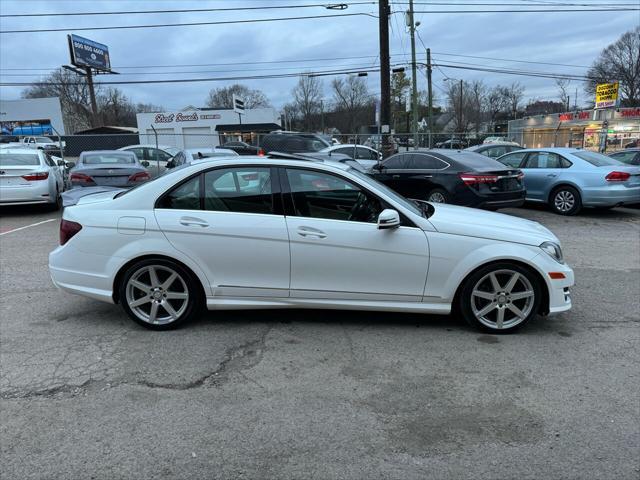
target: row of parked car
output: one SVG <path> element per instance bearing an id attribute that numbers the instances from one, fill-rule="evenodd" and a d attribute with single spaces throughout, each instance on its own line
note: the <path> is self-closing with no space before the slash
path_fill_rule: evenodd
<path id="1" fill-rule="evenodd" d="M 56 209 L 60 204 L 60 194 L 69 187 L 98 186 L 112 188 L 128 188 L 147 181 L 166 170 L 210 158 L 243 155 L 264 155 L 264 151 L 319 161 L 334 161 L 350 164 L 408 198 L 436 203 L 447 203 L 465 206 L 492 209 L 521 206 L 526 201 L 547 203 L 554 212 L 564 215 L 576 215 L 584 206 L 609 208 L 640 203 L 640 149 L 630 149 L 607 156 L 585 150 L 565 148 L 523 149 L 514 143 L 490 143 L 461 150 L 445 149 L 418 149 L 395 154 L 383 160 L 379 151 L 365 145 L 334 145 L 312 134 L 282 135 L 277 133 L 272 143 L 262 141 L 262 147 L 251 146 L 242 142 L 228 142 L 221 148 L 208 147 L 182 150 L 172 146 L 132 145 L 113 151 L 84 151 L 76 163 L 57 160 L 42 149 L 26 150 L 24 145 L 3 146 L 0 162 L 0 203 L 47 203 Z M 286 143 L 294 137 L 300 137 L 311 151 L 297 153 L 296 142 L 291 146 Z"/>

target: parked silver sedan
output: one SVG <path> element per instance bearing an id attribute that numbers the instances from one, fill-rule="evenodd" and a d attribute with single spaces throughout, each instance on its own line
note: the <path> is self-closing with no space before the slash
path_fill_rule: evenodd
<path id="1" fill-rule="evenodd" d="M 77 163 L 72 165 L 70 172 L 70 180 L 73 187 L 104 186 L 125 187 L 131 187 L 150 180 L 150 175 L 146 168 L 150 164 L 146 161 L 140 162 L 133 152 L 115 150 L 111 151 L 90 151 L 82 152 Z"/>
<path id="2" fill-rule="evenodd" d="M 64 163 L 59 164 L 52 160 L 44 151 L 31 149 L 18 146 L 18 147 L 0 149 L 0 205 L 43 204 L 55 210 L 59 209 L 61 205 L 61 194 L 65 189 L 64 170 Z"/>

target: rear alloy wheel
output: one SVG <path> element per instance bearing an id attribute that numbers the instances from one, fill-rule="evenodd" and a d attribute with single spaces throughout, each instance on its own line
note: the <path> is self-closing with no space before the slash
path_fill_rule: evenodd
<path id="1" fill-rule="evenodd" d="M 127 270 L 120 285 L 120 301 L 124 310 L 134 321 L 148 328 L 156 330 L 164 330 L 174 328 L 197 314 L 202 301 L 200 297 L 199 289 L 195 288 L 195 281 L 190 273 L 176 263 L 166 260 L 157 259 L 139 262 Z"/>
<path id="2" fill-rule="evenodd" d="M 530 271 L 518 265 L 504 263 L 490 265 L 480 269 L 469 277 L 462 291 L 460 298 L 460 307 L 465 318 L 468 322 L 480 329 L 493 333 L 507 333 L 515 330 L 523 325 L 536 315 L 541 299 L 540 287 L 536 278 Z"/>
<path id="3" fill-rule="evenodd" d="M 442 189 L 435 189 L 430 191 L 426 201 L 433 203 L 449 203 L 448 195 L 446 191 Z"/>
<path id="4" fill-rule="evenodd" d="M 562 186 L 552 192 L 550 205 L 554 212 L 561 215 L 576 215 L 580 210 L 582 206 L 579 192 L 575 188 L 568 186 Z"/>

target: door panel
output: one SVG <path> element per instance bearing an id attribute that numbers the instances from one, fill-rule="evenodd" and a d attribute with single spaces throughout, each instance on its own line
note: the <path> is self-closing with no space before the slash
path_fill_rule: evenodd
<path id="1" fill-rule="evenodd" d="M 551 185 L 555 183 L 563 170 L 561 167 L 562 161 L 561 157 L 555 153 L 547 152 L 533 152 L 528 155 L 523 171 L 524 175 L 524 182 L 527 193 L 527 198 L 543 201 L 547 201 L 548 193 Z"/>
<path id="2" fill-rule="evenodd" d="M 287 217 L 286 221 L 291 241 L 291 297 L 394 300 L 401 301 L 421 301 L 428 268 L 428 245 L 424 231 L 417 228 L 403 227 L 395 229 L 378 229 L 376 224 L 313 218 Z"/>

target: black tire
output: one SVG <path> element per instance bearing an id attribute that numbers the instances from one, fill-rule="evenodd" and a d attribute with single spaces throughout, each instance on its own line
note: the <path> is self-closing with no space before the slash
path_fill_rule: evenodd
<path id="1" fill-rule="evenodd" d="M 430 191 L 429 191 L 426 197 L 426 200 L 433 203 L 450 203 L 451 199 L 449 193 L 445 190 L 441 188 L 436 188 Z"/>
<path id="2" fill-rule="evenodd" d="M 62 207 L 62 197 L 59 191 L 56 188 L 56 195 L 55 202 L 52 203 L 48 205 L 48 209 L 53 212 L 60 210 Z"/>
<path id="3" fill-rule="evenodd" d="M 531 320 L 538 312 L 542 299 L 542 288 L 537 276 L 530 270 L 520 265 L 508 262 L 500 262 L 487 265 L 480 268 L 467 277 L 459 293 L 457 300 L 457 306 L 458 310 L 469 324 L 484 332 L 495 334 L 502 334 L 515 332 Z M 485 278 L 493 272 L 502 289 L 508 287 L 509 281 L 512 277 L 506 272 L 512 272 L 520 275 L 511 291 L 498 301 L 497 298 L 502 297 L 502 292 L 493 300 L 477 297 L 476 293 L 491 295 L 484 287 L 486 281 L 491 285 L 491 280 Z M 534 297 L 529 301 L 530 297 L 511 300 L 511 295 L 526 294 L 530 287 Z M 483 316 L 481 321 L 474 311 L 474 307 L 480 313 L 491 305 L 494 306 Z M 498 328 L 498 315 L 500 310 L 503 310 L 503 319 L 502 328 Z M 522 314 L 523 319 L 513 312 L 509 304 L 518 309 Z M 520 281 L 523 276 L 527 281 Z"/>
<path id="4" fill-rule="evenodd" d="M 204 302 L 200 280 L 192 273 L 176 262 L 164 259 L 146 259 L 131 265 L 122 276 L 118 286 L 119 292 L 119 300 L 124 310 L 136 323 L 152 330 L 165 330 L 174 329 L 195 318 L 201 313 Z M 167 281 L 171 271 L 177 273 L 179 277 L 171 284 L 177 287 L 175 292 L 170 292 L 170 284 L 165 293 L 179 293 L 183 290 L 188 296 L 183 309 L 178 307 L 177 302 L 181 302 L 181 300 L 172 301 L 169 305 L 177 314 L 177 318 L 157 323 L 153 323 L 140 317 L 139 314 L 145 314 L 141 311 L 148 302 L 150 311 L 153 303 L 159 303 L 157 310 L 159 317 L 164 310 L 164 316 L 172 314 L 162 305 L 169 301 L 160 296 L 160 300 L 149 300 L 136 309 L 137 313 L 130 307 L 128 293 L 129 283 L 133 276 L 138 280 L 146 285 L 153 286 L 150 275 L 146 283 L 144 279 L 145 272 L 139 273 L 148 267 L 153 267 L 160 282 Z M 132 293 L 137 291 L 136 301 L 145 298 L 151 298 L 155 292 L 144 292 L 136 287 L 132 287 Z"/>
<path id="5" fill-rule="evenodd" d="M 553 212 L 560 215 L 570 216 L 578 214 L 582 207 L 581 196 L 576 188 L 566 185 L 555 188 L 552 192 L 549 198 L 549 205 Z"/>

